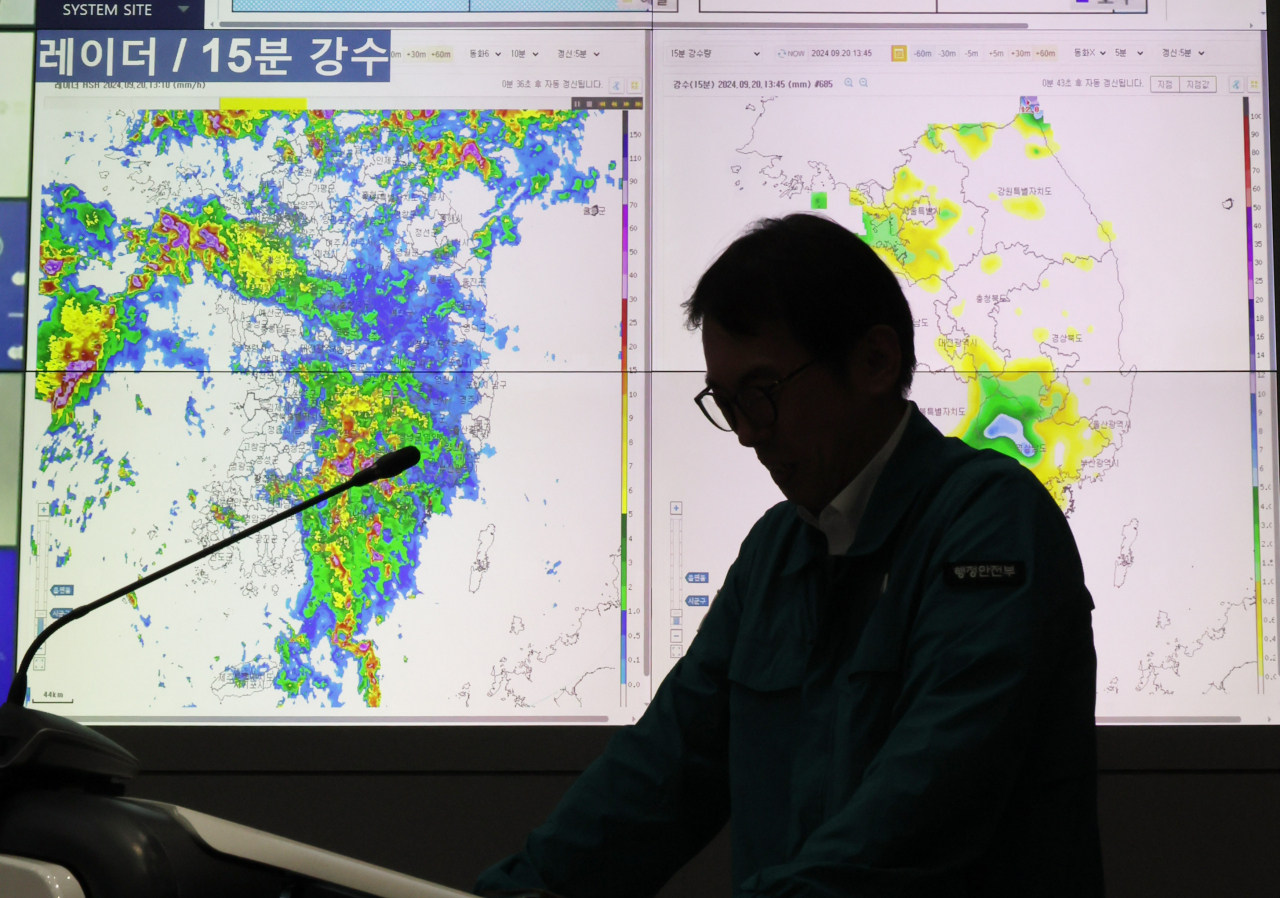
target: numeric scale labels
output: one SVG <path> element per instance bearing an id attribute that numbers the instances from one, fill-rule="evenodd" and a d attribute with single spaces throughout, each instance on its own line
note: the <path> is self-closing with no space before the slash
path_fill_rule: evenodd
<path id="1" fill-rule="evenodd" d="M 1265 196 L 1261 160 L 1265 157 L 1262 142 L 1261 113 L 1251 113 L 1249 97 L 1242 98 L 1244 132 L 1246 247 L 1250 358 L 1250 387 L 1254 584 L 1258 692 L 1264 694 L 1268 659 L 1274 666 L 1276 657 L 1267 658 L 1266 616 L 1263 601 L 1269 598 L 1273 603 L 1275 594 L 1274 567 L 1263 560 L 1262 530 L 1272 521 L 1264 522 L 1260 452 L 1271 448 L 1259 443 L 1263 428 L 1268 426 L 1266 411 L 1272 399 L 1266 392 L 1274 386 L 1272 374 L 1273 359 L 1266 354 L 1274 349 L 1268 345 L 1269 320 L 1264 318 L 1261 340 L 1259 336 L 1259 312 L 1267 312 L 1264 291 L 1264 308 L 1260 310 L 1258 304 L 1259 286 L 1264 285 L 1265 258 L 1255 254 L 1255 245 L 1265 246 L 1263 196 Z M 1268 496 L 1269 517 L 1274 519 L 1274 489 Z M 1270 583 L 1263 576 L 1264 567 L 1271 567 Z M 1257 184 L 1254 177 L 1255 159 L 1259 160 Z M 1260 409 L 1259 403 L 1260 388 L 1266 401 Z M 1259 127 L 1254 127 L 1253 116 L 1258 115 Z M 1267 364 L 1259 366 L 1259 357 L 1267 360 Z M 1270 548 L 1274 553 L 1274 528 Z M 1268 479 L 1275 480 L 1273 471 Z M 1264 596 L 1266 586 L 1270 595 Z"/>
<path id="2" fill-rule="evenodd" d="M 621 673 L 620 696 L 621 706 L 627 706 L 627 649 L 628 631 L 627 610 L 628 537 L 627 528 L 628 519 L 629 415 L 628 341 L 629 255 L 629 115 L 625 108 L 622 112 L 622 158 L 621 169 L 622 191 L 622 247 L 621 310 L 621 406 L 622 414 L 621 429 L 622 441 L 621 464 L 621 537 L 619 582 L 620 588 L 621 629 L 620 668 Z"/>

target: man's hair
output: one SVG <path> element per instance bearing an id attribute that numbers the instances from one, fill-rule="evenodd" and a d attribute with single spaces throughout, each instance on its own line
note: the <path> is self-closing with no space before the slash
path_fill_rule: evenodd
<path id="1" fill-rule="evenodd" d="M 801 212 L 778 219 L 760 219 L 728 247 L 701 277 L 693 294 L 684 304 L 688 327 L 695 330 L 709 318 L 734 335 L 749 335 L 779 324 L 817 358 L 838 367 L 872 327 L 884 324 L 896 331 L 903 361 L 898 383 L 904 397 L 910 387 L 915 366 L 914 331 L 910 307 L 895 276 L 873 250 L 856 235 L 831 220 Z"/>

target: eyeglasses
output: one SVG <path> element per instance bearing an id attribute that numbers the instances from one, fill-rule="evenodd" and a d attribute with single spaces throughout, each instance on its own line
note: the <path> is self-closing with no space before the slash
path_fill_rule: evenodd
<path id="1" fill-rule="evenodd" d="M 707 387 L 695 397 L 695 402 L 709 421 L 720 430 L 734 433 L 738 427 L 739 413 L 755 429 L 771 427 L 777 420 L 776 394 L 782 387 L 816 362 L 816 357 L 771 384 L 762 387 L 750 386 L 741 388 L 734 397 L 718 396 L 712 387 Z"/>

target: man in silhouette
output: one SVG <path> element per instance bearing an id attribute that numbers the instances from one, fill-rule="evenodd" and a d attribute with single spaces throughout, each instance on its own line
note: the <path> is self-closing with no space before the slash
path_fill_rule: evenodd
<path id="1" fill-rule="evenodd" d="M 708 376 L 697 401 L 709 420 L 754 451 L 786 498 L 755 523 L 687 653 L 664 680 L 640 722 L 620 730 L 520 852 L 482 874 L 478 892 L 544 889 L 571 898 L 649 897 L 731 820 L 735 896 L 1072 896 L 1099 896 L 1103 890 L 1096 812 L 1095 667 L 1090 598 L 1068 523 L 1042 484 L 1014 459 L 943 436 L 907 398 L 915 365 L 912 313 L 893 274 L 861 239 L 823 217 L 797 215 L 760 222 L 728 248 L 703 276 L 686 307 L 689 325 L 700 328 Z"/>

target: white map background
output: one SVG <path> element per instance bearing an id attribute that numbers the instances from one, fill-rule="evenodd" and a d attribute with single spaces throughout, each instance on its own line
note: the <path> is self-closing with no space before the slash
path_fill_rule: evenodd
<path id="1" fill-rule="evenodd" d="M 465 421 L 477 459 L 479 494 L 431 521 L 415 576 L 417 589 L 368 631 L 381 652 L 381 707 L 361 704 L 353 663 L 341 675 L 343 702 L 287 699 L 269 683 L 277 668 L 272 641 L 304 579 L 304 554 L 298 527 L 284 524 L 139 593 L 136 611 L 123 602 L 102 611 L 92 627 L 71 627 L 50 644 L 32 680 L 33 695 L 75 704 L 59 708 L 83 719 L 249 717 L 465 718 L 593 715 L 601 721 L 618 709 L 618 466 L 617 285 L 620 274 L 618 190 L 602 181 L 590 201 L 608 206 L 605 217 L 584 215 L 582 202 L 520 206 L 520 244 L 497 248 L 483 287 L 475 287 L 493 331 L 508 329 L 506 341 L 461 330 L 490 354 L 475 383 L 483 398 Z M 39 514 L 52 498 L 93 493 L 98 467 L 67 462 L 27 482 L 23 527 L 42 551 L 23 566 L 19 640 L 30 639 L 36 610 L 51 584 L 71 584 L 81 602 L 229 532 L 210 521 L 210 502 L 232 505 L 252 523 L 277 509 L 256 498 L 256 477 L 308 463 L 305 446 L 280 440 L 279 402 L 298 386 L 289 374 L 224 374 L 242 349 L 265 367 L 300 339 L 301 323 L 288 314 L 234 294 L 198 269 L 174 306 L 153 309 L 152 330 L 171 327 L 210 354 L 212 375 L 166 371 L 160 352 L 149 354 L 140 371 L 112 371 L 76 417 L 116 459 L 127 455 L 138 486 L 121 485 L 80 531 Z M 118 216 L 147 221 L 158 205 L 175 205 L 215 187 L 238 209 L 236 190 L 278 177 L 272 141 L 239 147 L 237 179 L 225 186 L 198 173 L 221 171 L 217 148 L 208 142 L 123 163 L 118 155 L 83 151 L 82 138 L 111 145 L 133 110 L 107 110 L 60 107 L 42 114 L 34 182 L 80 184 L 90 202 L 109 201 Z M 424 199 L 447 226 L 465 236 L 483 224 L 495 200 L 477 174 L 464 172 Z M 618 156 L 620 119 L 598 113 L 587 118 L 573 166 L 606 172 Z M 395 160 L 355 157 L 340 177 L 338 197 L 379 190 L 376 179 Z M 48 406 L 28 400 L 24 455 L 38 459 L 50 420 Z M 130 269 L 124 259 L 114 266 L 94 264 L 81 280 L 117 292 Z M 307 206 L 323 250 L 326 206 Z M 261 676 L 233 676 L 228 666 L 256 660 Z M 483 576 L 476 577 L 479 535 L 488 533 Z M 477 263 L 460 257 L 454 273 L 465 278 Z M 322 645 L 312 658 L 321 669 L 330 662 Z M 309 264 L 324 269 L 323 253 Z"/>
<path id="2" fill-rule="evenodd" d="M 943 241 L 954 267 L 942 290 L 904 283 L 917 320 L 917 355 L 921 362 L 912 397 L 945 433 L 954 429 L 966 404 L 966 389 L 933 346 L 937 336 L 980 335 L 1011 359 L 1046 355 L 1079 400 L 1081 415 L 1116 422 L 1101 478 L 1072 487 L 1069 515 L 1097 607 L 1093 621 L 1099 658 L 1098 716 L 1240 716 L 1245 722 L 1266 722 L 1266 706 L 1256 693 L 1248 375 L 1248 357 L 1239 101 L 1154 103 L 1148 98 L 1039 96 L 1058 148 L 1048 160 L 991 151 L 975 160 L 963 152 L 930 153 L 920 142 L 931 123 L 1010 122 L 1019 110 L 1020 86 L 1012 77 L 1007 95 L 966 97 L 953 80 L 944 97 L 809 98 L 771 95 L 665 96 L 656 125 L 667 140 L 658 150 L 655 367 L 673 372 L 655 375 L 655 506 L 684 502 L 684 570 L 709 570 L 719 580 L 753 519 L 780 496 L 751 454 L 698 420 L 690 399 L 700 383 L 700 361 L 697 341 L 680 327 L 679 307 L 704 267 L 752 219 L 810 210 L 812 190 L 827 192 L 830 216 L 856 223 L 836 202 L 858 187 L 875 203 L 904 163 L 943 195 L 964 200 L 961 222 Z M 992 187 L 1050 184 L 1061 203 L 1035 222 L 1004 213 Z M 1062 332 L 1064 323 L 1089 330 L 1084 341 L 1057 349 L 1029 333 L 1038 326 Z M 695 124 L 716 139 L 683 145 L 677 164 L 673 138 Z M 973 295 L 1007 293 L 1012 302 L 974 315 Z M 1143 146 L 1142 165 L 1117 165 L 1110 155 L 1123 146 Z M 981 272 L 981 255 L 997 250 L 1004 264 L 992 276 Z M 1092 255 L 1092 271 L 1061 264 L 1066 253 Z M 1050 313 L 1027 322 L 1033 303 L 1056 293 Z M 1099 252 L 1096 223 L 1110 221 L 1115 239 Z M 655 551 L 654 584 L 666 583 L 667 555 Z M 704 225 L 696 234 L 682 226 L 696 211 Z M 681 467 L 676 455 L 705 461 L 693 471 Z M 1055 167 L 1049 176 L 1024 176 L 1043 164 Z"/>

